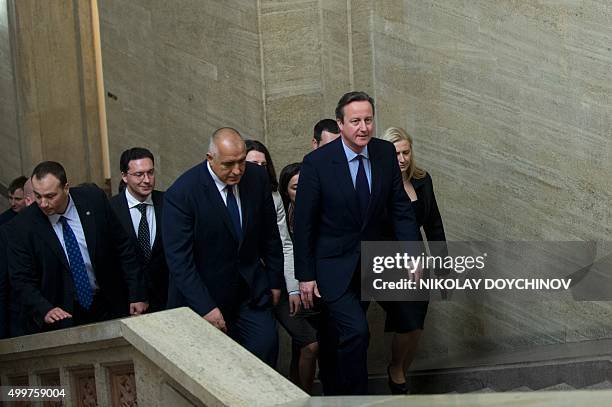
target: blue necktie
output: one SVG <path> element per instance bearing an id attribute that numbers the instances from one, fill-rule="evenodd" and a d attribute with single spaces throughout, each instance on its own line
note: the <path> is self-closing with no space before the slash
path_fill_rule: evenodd
<path id="1" fill-rule="evenodd" d="M 226 188 L 227 192 L 227 206 L 230 217 L 231 220 L 237 235 L 240 240 L 242 236 L 242 231 L 239 211 L 236 199 L 233 193 L 233 186 L 227 184 Z"/>
<path id="2" fill-rule="evenodd" d="M 363 156 L 358 154 L 356 158 L 359 162 L 358 170 L 356 175 L 355 188 L 358 196 L 359 206 L 362 218 L 365 218 L 366 213 L 368 206 L 370 198 L 370 193 L 368 181 L 366 176 L 365 169 L 363 162 Z"/>
<path id="3" fill-rule="evenodd" d="M 90 307 L 93 301 L 93 295 L 83 258 L 78 245 L 77 239 L 66 218 L 62 216 L 60 219 L 62 226 L 64 241 L 74 283 L 76 289 L 77 299 L 80 305 L 87 309 Z"/>

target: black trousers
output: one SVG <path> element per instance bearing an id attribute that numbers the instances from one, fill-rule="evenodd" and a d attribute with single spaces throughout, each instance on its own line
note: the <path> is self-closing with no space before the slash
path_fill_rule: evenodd
<path id="1" fill-rule="evenodd" d="M 369 302 L 360 301 L 360 288 L 359 271 L 356 270 L 348 289 L 342 296 L 333 301 L 326 302 L 319 331 L 320 355 L 320 377 L 325 395 L 364 395 L 368 393 L 367 384 L 368 379 L 367 358 L 367 351 L 369 343 L 369 329 L 366 314 Z"/>

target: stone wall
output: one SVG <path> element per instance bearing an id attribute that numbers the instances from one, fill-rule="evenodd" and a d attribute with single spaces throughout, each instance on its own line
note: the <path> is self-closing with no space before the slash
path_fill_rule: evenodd
<path id="1" fill-rule="evenodd" d="M 184 171 L 204 159 L 211 133 L 218 127 L 233 126 L 249 137 L 264 140 L 264 112 L 258 12 L 255 1 L 243 1 L 183 0 L 170 2 L 162 0 L 148 1 L 103 0 L 99 2 L 103 61 L 111 158 L 111 168 L 115 187 L 119 178 L 119 156 L 123 150 L 136 146 L 149 147 L 157 158 L 156 166 L 159 170 L 158 187 L 165 189 Z"/>
<path id="2" fill-rule="evenodd" d="M 87 0 L 66 0 L 51 2 L 41 2 L 37 0 L 9 0 L 0 2 L 0 47 L 2 55 L 0 63 L 0 89 L 3 98 L 0 113 L 0 141 L 2 148 L 0 159 L 0 182 L 6 182 L 18 174 L 29 174 L 37 163 L 44 160 L 55 160 L 63 163 L 67 171 L 69 181 L 73 186 L 84 181 L 103 183 L 100 136 L 92 23 L 91 2 Z"/>
<path id="3" fill-rule="evenodd" d="M 99 2 L 101 25 L 102 47 L 112 168 L 114 185 L 118 182 L 118 157 L 124 149 L 137 145 L 148 146 L 158 158 L 160 188 L 167 188 L 179 174 L 204 158 L 210 135 L 215 128 L 228 125 L 237 128 L 245 137 L 259 139 L 267 144 L 276 162 L 277 172 L 288 163 L 298 161 L 309 151 L 313 125 L 323 117 L 332 117 L 336 102 L 342 94 L 353 87 L 373 91 L 370 30 L 372 3 L 366 0 L 260 1 L 204 1 L 182 0 L 178 2 L 104 0 Z"/>
<path id="4" fill-rule="evenodd" d="M 453 239 L 566 240 L 604 240 L 612 234 L 611 200 L 612 106 L 612 9 L 608 3 L 599 1 L 420 1 L 397 0 L 377 3 L 374 32 L 376 96 L 380 107 L 378 120 L 379 130 L 392 125 L 404 127 L 414 135 L 417 160 L 434 175 L 449 236 Z"/>
<path id="5" fill-rule="evenodd" d="M 612 150 L 612 9 L 606 1 L 544 1 L 522 0 L 502 1 L 390 0 L 377 2 L 373 31 L 375 97 L 378 103 L 378 130 L 381 135 L 387 126 L 403 126 L 415 139 L 414 151 L 417 162 L 432 174 L 448 238 L 457 240 L 608 240 L 612 234 L 611 200 Z M 477 305 L 459 304 L 434 304 L 430 308 L 422 356 L 459 355 L 533 347 L 537 345 L 588 340 L 612 336 L 612 304 L 600 302 L 521 303 L 495 302 Z"/>
<path id="6" fill-rule="evenodd" d="M 21 174 L 21 159 L 17 125 L 17 113 L 15 103 L 15 87 L 13 71 L 13 59 L 11 55 L 9 16 L 8 0 L 0 0 L 0 91 L 3 101 L 0 105 L 0 144 L 2 147 L 2 153 L 0 157 L 0 183 L 6 187 L 15 178 Z"/>

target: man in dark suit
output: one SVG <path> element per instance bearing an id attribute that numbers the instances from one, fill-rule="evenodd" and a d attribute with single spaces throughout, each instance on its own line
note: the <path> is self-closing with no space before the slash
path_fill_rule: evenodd
<path id="1" fill-rule="evenodd" d="M 126 186 L 125 190 L 110 199 L 110 204 L 137 249 L 140 262 L 143 269 L 145 283 L 149 301 L 149 313 L 166 309 L 168 286 L 168 273 L 162 241 L 161 226 L 163 203 L 163 192 L 155 190 L 155 179 L 154 156 L 148 149 L 136 147 L 124 151 L 120 158 L 120 168 L 122 175 L 122 179 Z"/>
<path id="2" fill-rule="evenodd" d="M 316 123 L 313 129 L 313 138 L 311 142 L 313 151 L 314 150 L 334 140 L 340 136 L 340 130 L 335 120 L 329 119 L 323 119 Z"/>
<path id="3" fill-rule="evenodd" d="M 20 302 L 16 295 L 15 291 L 10 284 L 8 265 L 8 242 L 13 236 L 12 228 L 13 218 L 0 226 L 0 339 L 10 337 L 14 337 L 24 335 L 24 330 Z M 33 194 L 31 179 L 28 179 L 23 186 L 23 199 L 26 207 L 35 202 Z"/>
<path id="4" fill-rule="evenodd" d="M 369 333 L 365 311 L 367 303 L 360 303 L 360 241 L 383 240 L 389 221 L 393 224 L 396 236 L 399 240 L 416 241 L 419 233 L 415 217 L 403 186 L 394 146 L 388 142 L 373 138 L 374 126 L 374 101 L 364 92 L 350 92 L 341 97 L 336 109 L 337 122 L 342 136 L 305 156 L 301 169 L 296 201 L 295 220 L 295 274 L 300 283 L 300 290 L 305 308 L 309 308 L 319 291 L 328 312 L 328 323 L 321 338 L 322 353 L 326 355 L 330 347 L 334 348 L 334 360 L 329 363 L 333 371 L 322 375 L 326 394 L 367 394 L 367 352 Z"/>
<path id="5" fill-rule="evenodd" d="M 6 223 L 16 216 L 25 206 L 24 191 L 24 185 L 27 180 L 26 176 L 20 176 L 12 181 L 9 185 L 8 190 L 8 196 L 9 200 L 10 208 L 0 214 L 0 226 Z"/>
<path id="6" fill-rule="evenodd" d="M 179 177 L 166 192 L 162 225 L 163 239 L 170 276 L 169 281 L 168 308 L 188 306 L 214 326 L 225 332 L 248 350 L 273 367 L 279 350 L 275 321 L 270 307 L 277 303 L 280 296 L 280 289 L 284 283 L 282 246 L 276 221 L 276 213 L 267 174 L 264 168 L 246 161 L 246 146 L 240 134 L 232 128 L 220 128 L 212 135 L 206 162 L 194 167 Z"/>
<path id="7" fill-rule="evenodd" d="M 37 205 L 28 206 L 15 220 L 13 226 L 14 236 L 9 242 L 9 266 L 11 281 L 21 301 L 26 320 L 26 333 L 33 333 L 100 321 L 129 314 L 138 315 L 145 311 L 147 306 L 142 274 L 132 243 L 113 212 L 103 191 L 95 187 L 81 187 L 69 188 L 64 168 L 58 162 L 46 161 L 37 165 L 32 174 L 32 184 Z"/>

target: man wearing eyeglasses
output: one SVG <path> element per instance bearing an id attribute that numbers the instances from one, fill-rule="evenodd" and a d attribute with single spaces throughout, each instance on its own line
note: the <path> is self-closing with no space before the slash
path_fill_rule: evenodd
<path id="1" fill-rule="evenodd" d="M 138 250 L 138 257 L 143 268 L 149 301 L 149 311 L 153 312 L 165 309 L 167 300 L 168 282 L 168 273 L 162 241 L 161 225 L 163 202 L 163 192 L 155 190 L 155 179 L 154 156 L 147 148 L 134 147 L 124 151 L 120 158 L 120 168 L 125 189 L 110 200 L 111 206 Z"/>

